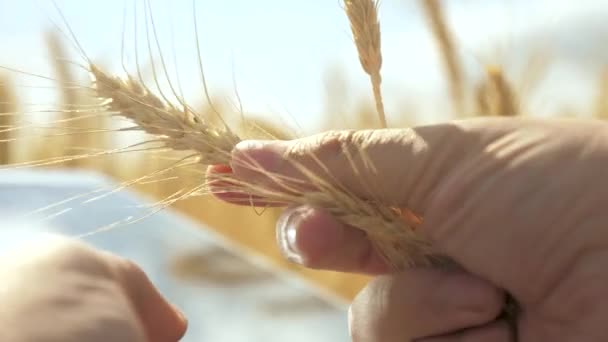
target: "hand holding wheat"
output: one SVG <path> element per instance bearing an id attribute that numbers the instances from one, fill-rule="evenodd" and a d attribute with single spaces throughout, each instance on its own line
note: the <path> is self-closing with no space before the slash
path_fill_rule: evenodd
<path id="1" fill-rule="evenodd" d="M 272 187 L 272 180 L 264 174 L 280 175 L 292 179 L 301 177 L 294 163 L 312 168 L 320 161 L 332 176 L 348 189 L 365 199 L 373 188 L 374 199 L 390 206 L 408 207 L 424 215 L 424 221 L 416 229 L 442 253 L 459 262 L 469 273 L 415 267 L 393 275 L 364 234 L 336 219 L 322 207 L 301 206 L 287 210 L 278 227 L 280 244 L 293 261 L 315 268 L 386 275 L 371 283 L 358 297 L 352 307 L 351 330 L 355 341 L 484 341 L 511 341 L 514 336 L 505 319 L 497 319 L 507 290 L 521 305 L 521 315 L 517 317 L 519 341 L 606 341 L 608 336 L 603 323 L 608 312 L 604 294 L 608 281 L 608 232 L 605 227 L 608 217 L 602 205 L 608 201 L 608 190 L 597 186 L 596 178 L 608 171 L 608 127 L 604 124 L 570 121 L 533 121 L 510 119 L 484 119 L 404 130 L 390 130 L 330 133 L 293 141 L 260 142 L 240 145 L 233 154 L 233 173 L 236 178 Z M 349 158 L 338 146 L 365 152 L 374 168 L 354 174 Z M 235 162 L 243 158 L 254 159 L 266 173 L 241 168 Z M 230 202 L 238 202 L 238 192 L 217 194 Z M 251 203 L 263 205 L 263 200 L 254 198 Z"/>

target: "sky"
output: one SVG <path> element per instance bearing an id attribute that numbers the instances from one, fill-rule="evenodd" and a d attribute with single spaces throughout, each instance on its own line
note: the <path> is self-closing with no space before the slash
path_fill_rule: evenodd
<path id="1" fill-rule="evenodd" d="M 367 77 L 360 68 L 347 20 L 338 0 L 287 1 L 283 0 L 248 0 L 196 1 L 196 13 L 191 0 L 151 0 L 152 15 L 164 57 L 174 81 L 177 75 L 187 97 L 191 101 L 202 101 L 194 25 L 195 14 L 206 77 L 213 94 L 233 95 L 236 88 L 247 112 L 262 113 L 274 120 L 278 118 L 312 131 L 325 108 L 325 83 L 331 75 L 328 70 L 341 70 L 346 76 L 344 90 L 354 103 L 371 96 Z M 506 62 L 507 71 L 517 72 L 518 62 L 533 53 L 535 48 L 549 45 L 561 68 L 550 75 L 536 104 L 541 114 L 566 95 L 573 107 L 587 103 L 593 86 L 589 76 L 597 74 L 597 67 L 608 62 L 608 49 L 597 42 L 608 41 L 608 26 L 603 18 L 608 17 L 608 0 L 453 0 L 446 2 L 446 15 L 461 48 L 459 52 L 472 76 L 479 72 L 479 62 Z M 438 52 L 415 0 L 383 0 L 380 9 L 382 39 L 384 92 L 389 120 L 399 106 L 413 104 L 422 115 L 418 120 L 424 122 L 443 120 L 449 116 L 449 104 Z M 56 0 L 58 5 L 88 57 L 111 70 L 120 71 L 122 37 L 124 32 L 125 58 L 129 71 L 135 73 L 135 50 L 139 53 L 139 64 L 145 68 L 148 59 L 144 0 L 108 0 L 104 1 Z M 52 76 L 45 49 L 43 31 L 62 21 L 49 0 L 0 1 L 0 65 Z M 18 89 L 23 102 L 42 102 L 43 95 L 29 86 Z M 73 60 L 80 63 L 85 61 L 74 48 Z M 31 78 L 17 81 L 22 86 L 32 85 Z M 138 39 L 133 40 L 135 26 Z"/>

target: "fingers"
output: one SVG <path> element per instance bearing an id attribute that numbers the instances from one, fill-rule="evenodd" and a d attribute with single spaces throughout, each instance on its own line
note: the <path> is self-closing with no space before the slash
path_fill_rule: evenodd
<path id="1" fill-rule="evenodd" d="M 139 317 L 148 337 L 148 341 L 153 342 L 158 342 L 179 341 L 185 333 L 187 328 L 187 321 L 184 315 L 176 308 L 167 301 L 158 291 L 141 268 L 131 262 L 119 258 L 115 265 L 117 277 L 125 289 Z"/>
<path id="2" fill-rule="evenodd" d="M 18 293 L 28 293 L 9 304 L 24 313 L 13 312 L 15 319 L 19 320 L 25 314 L 24 327 L 33 323 L 35 328 L 26 331 L 31 340 L 94 341 L 144 341 L 144 331 L 148 342 L 165 342 L 178 341 L 186 330 L 186 321 L 160 294 L 141 269 L 133 263 L 105 251 L 97 250 L 82 241 L 61 236 L 50 235 L 20 250 L 21 255 L 15 255 L 13 269 L 7 268 L 11 275 L 24 281 L 25 286 L 20 286 Z M 47 339 L 35 338 L 41 334 Z M 40 286 L 40 281 L 45 281 L 44 286 Z"/>
<path id="3" fill-rule="evenodd" d="M 387 342 L 408 341 L 429 336 L 440 336 L 471 327 L 487 324 L 495 320 L 501 310 L 504 300 L 503 293 L 490 284 L 478 278 L 463 273 L 441 271 L 429 269 L 414 269 L 392 276 L 382 276 L 371 282 L 355 299 L 349 311 L 349 328 L 354 342 L 371 342 L 380 341 Z"/>
<path id="4" fill-rule="evenodd" d="M 507 322 L 500 320 L 481 327 L 466 329 L 460 332 L 440 337 L 423 338 L 415 341 L 417 342 L 490 342 L 511 342 L 515 341 L 513 334 Z"/>
<path id="5" fill-rule="evenodd" d="M 277 226 L 277 240 L 283 253 L 288 260 L 301 264 L 310 268 L 371 274 L 379 274 L 388 272 L 390 268 L 380 256 L 362 231 L 342 224 L 325 211 L 305 206 L 286 209 L 278 221 Z"/>
<path id="6" fill-rule="evenodd" d="M 299 187 L 305 189 L 316 186 L 320 179 L 333 185 L 341 185 L 359 197 L 371 198 L 402 207 L 406 206 L 420 212 L 424 209 L 425 201 L 435 185 L 466 152 L 466 146 L 460 142 L 465 138 L 461 126 L 454 124 L 443 124 L 410 129 L 343 131 L 331 132 L 291 141 L 246 141 L 241 143 L 234 149 L 231 168 L 237 178 L 268 187 Z"/>

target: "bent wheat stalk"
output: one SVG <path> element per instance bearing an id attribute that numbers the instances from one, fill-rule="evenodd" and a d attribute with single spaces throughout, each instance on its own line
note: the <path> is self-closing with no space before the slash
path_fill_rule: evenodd
<path id="1" fill-rule="evenodd" d="M 314 186 L 314 191 L 300 189 L 288 180 L 275 175 L 267 175 L 280 186 L 271 188 L 237 180 L 228 175 L 222 180 L 232 184 L 237 188 L 245 190 L 253 196 L 272 202 L 308 205 L 325 209 L 344 223 L 365 231 L 388 263 L 398 269 L 415 266 L 447 264 L 445 260 L 433 254 L 430 244 L 405 220 L 400 210 L 359 198 L 335 182 L 331 181 L 299 165 L 295 165 Z M 231 152 L 241 139 L 225 125 L 220 127 L 214 125 L 186 109 L 187 107 L 180 108 L 164 101 L 155 95 L 144 85 L 131 76 L 123 79 L 109 75 L 94 65 L 90 65 L 90 71 L 93 77 L 96 94 L 108 111 L 132 120 L 136 124 L 138 129 L 154 136 L 167 147 L 176 150 L 190 150 L 196 153 L 200 163 L 207 165 L 221 164 L 228 166 L 231 162 Z M 246 166 L 256 168 L 254 164 Z"/>

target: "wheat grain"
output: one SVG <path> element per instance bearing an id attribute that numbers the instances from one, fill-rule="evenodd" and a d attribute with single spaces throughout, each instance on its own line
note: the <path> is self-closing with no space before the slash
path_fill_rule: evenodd
<path id="1" fill-rule="evenodd" d="M 358 53 L 360 63 L 364 71 L 369 75 L 377 111 L 382 128 L 387 128 L 387 123 L 381 89 L 382 78 L 380 73 L 382 65 L 381 40 L 380 24 L 378 17 L 378 1 L 374 0 L 344 0 L 344 6 Z"/>

